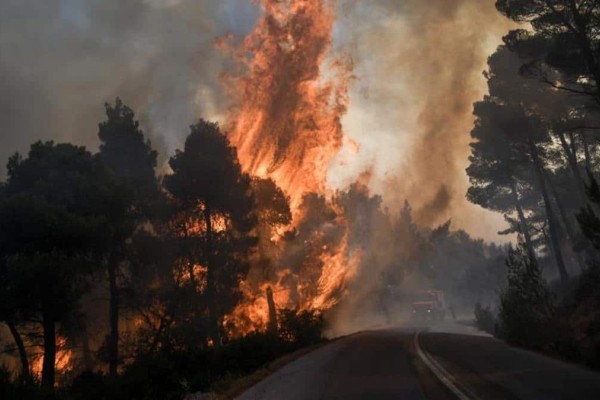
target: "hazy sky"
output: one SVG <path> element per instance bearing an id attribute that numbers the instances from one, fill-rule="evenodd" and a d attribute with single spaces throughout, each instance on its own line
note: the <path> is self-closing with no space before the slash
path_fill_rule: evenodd
<path id="1" fill-rule="evenodd" d="M 15 151 L 25 152 L 29 144 L 40 139 L 72 142 L 97 148 L 97 124 L 103 117 L 103 103 L 119 96 L 137 112 L 145 130 L 161 153 L 163 160 L 182 144 L 190 124 L 200 117 L 221 119 L 229 105 L 218 76 L 227 66 L 227 61 L 214 44 L 214 39 L 229 32 L 242 37 L 253 28 L 260 9 L 249 0 L 0 0 L 0 159 L 3 165 L 8 156 Z M 468 183 L 466 173 L 472 103 L 484 95 L 485 82 L 481 74 L 488 54 L 497 46 L 510 25 L 494 9 L 492 0 L 338 0 L 338 18 L 334 34 L 335 51 L 349 54 L 354 61 L 356 78 L 351 90 L 351 105 L 344 122 L 345 134 L 359 145 L 358 153 L 352 145 L 343 149 L 331 170 L 330 185 L 342 188 L 368 169 L 371 173 L 371 188 L 384 195 L 385 203 L 392 210 L 400 207 L 405 198 L 410 200 L 421 222 L 434 225 L 452 217 L 456 225 L 487 239 L 497 239 L 495 232 L 502 228 L 502 218 L 469 204 L 464 197 Z"/>

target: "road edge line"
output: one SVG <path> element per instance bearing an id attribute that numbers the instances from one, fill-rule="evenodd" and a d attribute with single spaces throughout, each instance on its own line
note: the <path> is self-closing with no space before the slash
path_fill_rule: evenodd
<path id="1" fill-rule="evenodd" d="M 479 400 L 475 395 L 465 393 L 465 391 L 459 388 L 451 374 L 441 365 L 436 361 L 434 357 L 421 348 L 419 341 L 420 330 L 415 334 L 414 341 L 414 346 L 418 355 L 421 360 L 440 381 L 460 400 Z"/>

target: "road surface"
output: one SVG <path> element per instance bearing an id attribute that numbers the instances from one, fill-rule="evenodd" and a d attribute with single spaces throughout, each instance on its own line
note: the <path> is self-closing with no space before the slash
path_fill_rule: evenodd
<path id="1" fill-rule="evenodd" d="M 358 333 L 330 343 L 294 361 L 245 392 L 236 400 L 359 400 L 413 400 L 430 399 L 493 400 L 497 399 L 546 400 L 560 399 L 569 400 L 600 399 L 600 374 L 527 351 L 510 347 L 502 342 L 488 336 L 467 334 L 449 323 L 440 325 L 403 328 L 387 328 Z"/>

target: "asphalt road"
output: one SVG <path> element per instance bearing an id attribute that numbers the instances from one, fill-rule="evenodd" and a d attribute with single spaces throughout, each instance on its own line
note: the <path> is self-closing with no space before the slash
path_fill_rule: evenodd
<path id="1" fill-rule="evenodd" d="M 314 399 L 375 400 L 468 399 L 493 400 L 497 399 L 548 400 L 558 399 L 573 400 L 600 399 L 600 374 L 527 351 L 513 348 L 491 337 L 467 334 L 449 324 L 441 326 L 379 329 L 360 333 L 337 340 L 306 355 L 282 368 L 241 395 L 237 400 L 303 400 Z"/>

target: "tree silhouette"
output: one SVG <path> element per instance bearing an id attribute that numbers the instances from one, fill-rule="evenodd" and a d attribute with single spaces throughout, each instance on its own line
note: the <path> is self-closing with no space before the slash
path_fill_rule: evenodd
<path id="1" fill-rule="evenodd" d="M 122 208 L 124 192 L 110 180 L 104 169 L 84 148 L 71 145 L 38 142 L 32 145 L 27 159 L 14 155 L 9 162 L 8 179 L 0 206 L 0 246 L 3 250 L 3 277 L 11 287 L 11 302 L 16 308 L 9 315 L 38 315 L 43 329 L 44 353 L 42 376 L 42 384 L 52 388 L 55 379 L 56 327 L 78 308 L 78 301 L 84 291 L 86 284 L 85 277 L 97 268 L 100 259 L 109 246 L 111 226 L 106 216 L 108 210 Z"/>
<path id="2" fill-rule="evenodd" d="M 496 0 L 496 7 L 503 14 L 517 22 L 529 23 L 534 31 L 517 30 L 508 35 L 506 42 L 510 48 L 529 60 L 522 68 L 523 74 L 532 75 L 560 90 L 592 96 L 596 102 L 600 101 L 600 94 L 597 86 L 600 81 L 600 61 L 597 50 L 599 43 L 597 32 L 600 27 L 600 4 L 594 1 L 558 0 Z M 553 72 L 558 71 L 559 75 Z"/>
<path id="3" fill-rule="evenodd" d="M 501 292 L 500 321 L 502 334 L 509 343 L 520 346 L 537 349 L 543 349 L 548 345 L 551 331 L 550 327 L 555 313 L 555 306 L 551 292 L 542 276 L 541 271 L 535 260 L 529 258 L 526 251 L 521 247 L 510 249 L 506 263 L 508 268 L 507 287 Z"/>
<path id="4" fill-rule="evenodd" d="M 252 194 L 250 177 L 241 170 L 236 151 L 221 132 L 218 124 L 202 120 L 191 127 L 191 132 L 185 142 L 184 151 L 179 151 L 168 161 L 173 173 L 165 177 L 164 184 L 181 208 L 200 216 L 201 229 L 204 235 L 203 264 L 207 269 L 205 278 L 206 284 L 204 292 L 208 308 L 210 335 L 215 345 L 219 346 L 221 342 L 221 317 L 231 305 L 230 296 L 237 292 L 240 280 L 248 267 L 244 260 L 245 253 L 256 243 L 249 234 L 256 225 L 256 219 L 254 213 L 254 199 Z"/>
<path id="5" fill-rule="evenodd" d="M 549 240 L 561 279 L 565 281 L 568 277 L 561 246 L 562 228 L 555 209 L 556 205 L 552 197 L 545 160 L 547 149 L 551 143 L 550 130 L 545 116 L 534 113 L 535 106 L 540 104 L 544 93 L 540 88 L 523 80 L 515 84 L 514 78 L 502 70 L 502 54 L 507 51 L 502 46 L 496 55 L 489 59 L 490 69 L 487 75 L 490 95 L 475 105 L 476 124 L 471 134 L 476 141 L 472 145 L 471 165 L 467 169 L 471 182 L 467 197 L 473 202 L 488 208 L 505 212 L 515 209 L 518 216 L 518 231 L 523 234 L 530 259 L 535 257 L 530 230 L 523 209 L 523 199 L 527 198 L 521 188 L 533 188 L 532 193 L 539 193 L 541 198 L 548 226 Z"/>
<path id="6" fill-rule="evenodd" d="M 114 227 L 112 239 L 113 243 L 106 260 L 110 297 L 109 311 L 110 331 L 108 339 L 108 348 L 109 370 L 112 376 L 116 376 L 119 359 L 118 351 L 119 339 L 119 288 L 118 277 L 128 254 L 126 241 L 131 237 L 135 229 L 143 220 L 147 220 L 151 209 L 155 204 L 159 195 L 158 186 L 154 171 L 157 161 L 157 152 L 152 149 L 150 141 L 146 140 L 132 110 L 117 97 L 114 107 L 110 104 L 105 104 L 105 108 L 107 119 L 99 124 L 100 151 L 97 156 L 118 182 L 129 190 L 130 196 L 126 200 L 126 208 L 114 211 L 109 217 Z"/>

